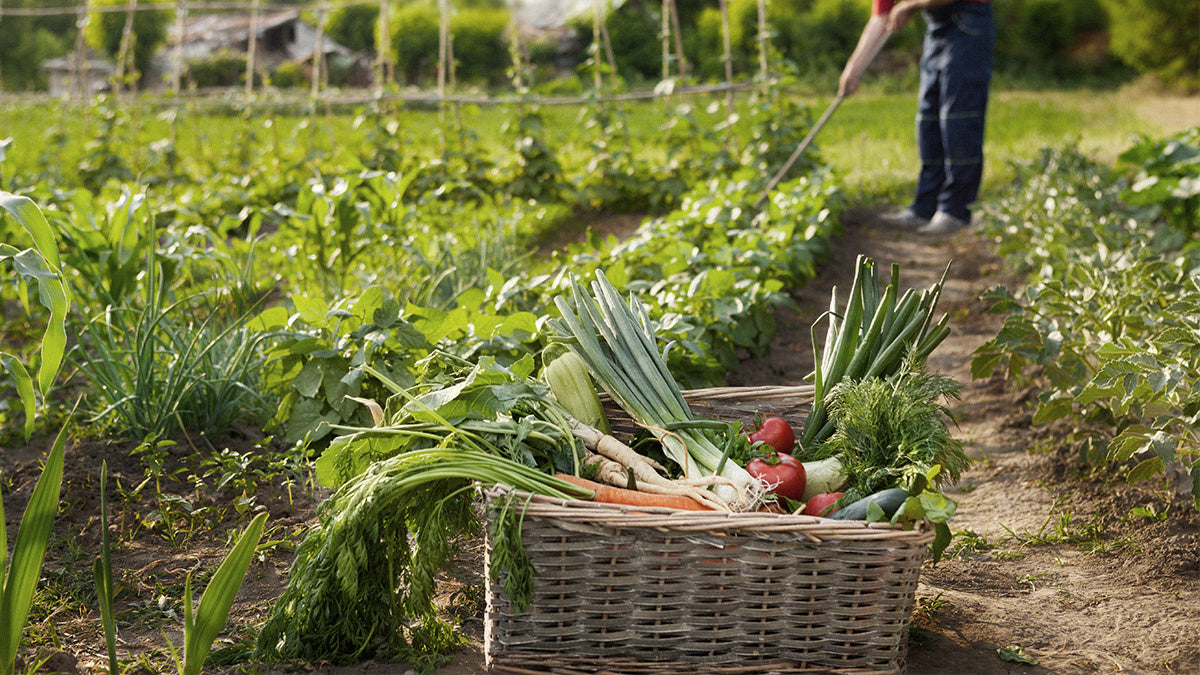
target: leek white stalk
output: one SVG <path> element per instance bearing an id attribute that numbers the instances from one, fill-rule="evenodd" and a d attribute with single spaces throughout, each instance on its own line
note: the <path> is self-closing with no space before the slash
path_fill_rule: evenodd
<path id="1" fill-rule="evenodd" d="M 654 330 L 644 306 L 632 293 L 626 302 L 601 271 L 597 271 L 591 296 L 579 282 L 572 280 L 570 293 L 554 298 L 562 318 L 549 321 L 550 327 L 584 362 L 600 387 L 638 423 L 650 431 L 662 444 L 667 455 L 683 469 L 685 480 L 699 480 L 708 476 L 720 476 L 714 487 L 715 494 L 728 504 L 731 510 L 752 510 L 762 498 L 762 486 L 734 462 L 721 462 L 725 455 L 703 421 L 693 415 L 679 387 L 658 350 Z"/>

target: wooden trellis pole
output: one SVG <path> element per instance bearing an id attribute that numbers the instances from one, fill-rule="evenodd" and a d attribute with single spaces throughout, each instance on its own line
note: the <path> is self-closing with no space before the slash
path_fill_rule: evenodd
<path id="1" fill-rule="evenodd" d="M 1 0 L 0 2 L 0 22 L 2 22 L 3 16 L 3 5 Z M 0 78 L 0 91 L 4 90 L 3 89 L 3 80 L 4 79 Z M 2 69 L 2 61 L 0 61 L 0 69 Z"/>
<path id="2" fill-rule="evenodd" d="M 606 59 L 613 77 L 617 76 L 617 69 L 615 59 L 615 55 L 613 50 L 609 32 L 607 28 L 607 12 L 603 21 L 600 21 L 601 36 L 605 52 Z"/>
<path id="3" fill-rule="evenodd" d="M 667 0 L 670 7 L 671 19 L 675 42 L 675 49 L 679 72 L 682 79 L 686 79 L 688 75 L 689 71 L 688 63 L 683 49 L 681 25 L 675 0 Z"/>
<path id="4" fill-rule="evenodd" d="M 446 85 L 448 70 L 450 66 L 449 47 L 449 9 L 447 0 L 438 0 L 439 14 L 439 49 L 437 73 L 437 89 L 439 104 L 439 120 L 444 128 L 446 119 L 445 106 Z"/>
<path id="5" fill-rule="evenodd" d="M 664 82 L 670 78 L 670 13 L 669 0 L 663 0 L 661 7 L 660 40 L 661 44 L 662 74 L 661 78 Z"/>
<path id="6" fill-rule="evenodd" d="M 733 116 L 734 110 L 732 56 L 729 14 L 727 0 L 720 0 L 719 4 L 722 22 L 723 55 L 725 75 L 725 81 L 727 86 L 726 95 L 726 105 L 729 115 Z"/>
<path id="7" fill-rule="evenodd" d="M 259 10 L 260 0 L 253 0 L 251 6 L 251 12 L 249 24 L 248 47 L 247 53 L 244 92 L 247 98 L 253 95 L 254 84 L 255 66 L 257 55 L 257 40 L 259 29 Z"/>
<path id="8" fill-rule="evenodd" d="M 119 92 L 126 83 L 127 67 L 133 63 L 133 53 L 136 37 L 134 30 L 134 19 L 137 8 L 137 0 L 129 0 L 126 10 L 126 15 L 119 47 L 117 61 L 117 69 L 115 77 L 115 91 Z M 135 76 L 131 89 L 135 89 L 137 80 Z"/>
<path id="9" fill-rule="evenodd" d="M 314 100 L 319 97 L 322 86 L 328 88 L 328 71 L 325 60 L 324 40 L 329 11 L 328 0 L 322 0 L 317 11 L 317 32 L 315 46 L 312 58 L 311 96 Z"/>
<path id="10" fill-rule="evenodd" d="M 86 0 L 78 7 L 77 20 L 77 31 L 76 42 L 73 57 L 74 85 L 74 93 L 76 98 L 81 100 L 85 98 L 86 84 L 83 74 L 83 70 L 86 59 L 84 34 L 89 20 L 90 0 Z"/>
<path id="11" fill-rule="evenodd" d="M 594 88 L 597 93 L 602 89 L 602 78 L 600 70 L 601 28 L 601 0 L 595 0 L 594 4 L 593 29 L 593 49 L 595 50 L 594 59 L 595 66 L 593 72 Z"/>
<path id="12" fill-rule="evenodd" d="M 389 16 L 390 0 L 380 0 L 380 7 L 376 27 L 376 50 L 377 54 L 375 66 L 376 95 L 381 95 L 386 85 L 390 83 L 394 65 L 390 35 Z"/>
<path id="13" fill-rule="evenodd" d="M 508 29 L 510 34 L 509 49 L 512 62 L 513 72 L 512 82 L 518 98 L 518 111 L 524 114 L 525 72 L 526 62 L 522 44 L 518 16 L 521 4 L 520 0 L 516 0 L 512 7 Z"/>
<path id="14" fill-rule="evenodd" d="M 186 23 L 187 7 L 186 0 L 178 0 L 176 12 L 176 40 L 174 65 L 171 88 L 173 94 L 178 94 L 180 90 L 184 67 L 184 46 L 186 39 Z"/>
<path id="15" fill-rule="evenodd" d="M 766 0 L 758 0 L 758 39 L 760 76 L 763 82 L 767 81 L 769 76 L 768 67 L 768 40 L 767 9 Z"/>

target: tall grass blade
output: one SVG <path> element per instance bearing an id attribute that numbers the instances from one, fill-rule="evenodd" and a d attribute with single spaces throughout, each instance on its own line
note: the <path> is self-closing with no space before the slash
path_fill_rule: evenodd
<path id="1" fill-rule="evenodd" d="M 14 671 L 17 648 L 42 568 L 49 537 L 58 508 L 63 471 L 67 427 L 63 427 L 53 445 L 40 477 L 24 512 L 7 570 L 0 568 L 2 587 L 0 591 L 0 675 L 11 675 Z M 0 538 L 0 550 L 6 550 L 6 538 Z M 3 530 L 2 508 L 0 506 L 0 530 Z"/>
<path id="2" fill-rule="evenodd" d="M 193 618 L 189 576 L 185 606 L 185 633 L 184 640 L 183 675 L 199 675 L 213 643 L 226 622 L 228 613 L 245 576 L 261 536 L 267 517 L 265 512 L 255 517 L 243 533 L 239 540 L 220 565 L 202 596 Z"/>
<path id="3" fill-rule="evenodd" d="M 100 478 L 100 514 L 101 536 L 101 556 L 96 560 L 94 573 L 109 663 L 109 675 L 119 675 L 119 667 L 116 650 L 115 629 L 114 594 L 111 555 L 111 543 L 108 529 L 107 510 L 107 465 L 106 461 L 102 463 Z"/>

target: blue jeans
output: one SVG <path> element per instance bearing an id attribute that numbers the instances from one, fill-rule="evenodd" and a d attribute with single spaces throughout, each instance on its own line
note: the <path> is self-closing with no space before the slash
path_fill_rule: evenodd
<path id="1" fill-rule="evenodd" d="M 937 210 L 966 221 L 970 221 L 969 205 L 976 200 L 982 177 L 985 116 L 993 64 L 995 30 L 990 3 L 958 1 L 923 13 L 927 24 L 921 63 L 920 88 L 916 127 L 921 166 L 915 197 L 910 208 L 921 217 L 931 218 Z"/>

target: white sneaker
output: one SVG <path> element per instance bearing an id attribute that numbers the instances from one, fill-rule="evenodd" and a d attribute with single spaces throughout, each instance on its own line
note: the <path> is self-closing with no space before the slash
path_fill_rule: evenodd
<path id="1" fill-rule="evenodd" d="M 880 220 L 891 226 L 910 229 L 917 229 L 928 225 L 930 221 L 918 215 L 910 208 L 906 208 L 901 210 L 885 213 L 880 216 Z"/>
<path id="2" fill-rule="evenodd" d="M 917 231 L 922 234 L 939 235 L 950 234 L 966 228 L 969 222 L 950 215 L 944 212 L 938 211 L 929 222 L 921 227 Z"/>

